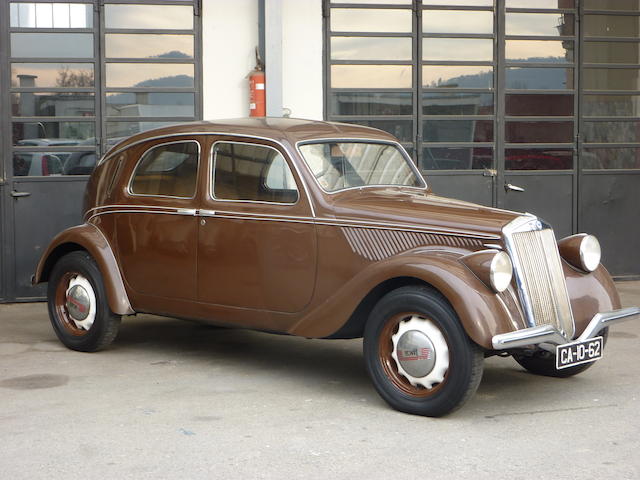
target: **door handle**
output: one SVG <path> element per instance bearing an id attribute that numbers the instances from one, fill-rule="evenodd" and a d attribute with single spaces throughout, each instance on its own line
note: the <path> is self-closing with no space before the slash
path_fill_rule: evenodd
<path id="1" fill-rule="evenodd" d="M 524 192 L 525 190 L 524 188 L 514 185 L 510 183 L 506 183 L 505 186 L 505 191 L 509 191 Z"/>
<path id="2" fill-rule="evenodd" d="M 15 198 L 26 197 L 31 195 L 31 193 L 29 192 L 21 192 L 13 190 L 11 192 L 11 196 Z"/>

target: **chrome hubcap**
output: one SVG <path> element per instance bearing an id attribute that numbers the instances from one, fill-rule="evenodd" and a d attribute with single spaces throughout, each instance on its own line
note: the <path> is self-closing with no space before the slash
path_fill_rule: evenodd
<path id="1" fill-rule="evenodd" d="M 75 323 L 76 327 L 86 330 L 90 329 L 95 319 L 96 311 L 96 300 L 95 293 L 89 281 L 81 275 L 78 275 L 70 281 L 66 293 L 65 307 L 71 320 Z"/>
<path id="2" fill-rule="evenodd" d="M 445 339 L 439 328 L 430 320 L 415 315 L 400 322 L 397 333 L 392 336 L 393 347 L 392 356 L 397 365 L 399 373 L 403 376 L 414 386 L 421 386 L 430 390 L 435 385 L 442 382 L 449 367 L 449 350 Z"/>

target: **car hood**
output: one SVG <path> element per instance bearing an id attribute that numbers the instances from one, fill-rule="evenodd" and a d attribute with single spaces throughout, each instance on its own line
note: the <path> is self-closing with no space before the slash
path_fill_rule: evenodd
<path id="1" fill-rule="evenodd" d="M 396 226 L 404 226 L 443 233 L 456 234 L 486 238 L 499 238 L 503 227 L 522 214 L 515 212 L 487 207 L 459 200 L 451 199 L 423 191 L 389 187 L 391 188 L 374 188 L 355 189 L 333 194 L 333 209 L 337 219 L 363 223 Z"/>

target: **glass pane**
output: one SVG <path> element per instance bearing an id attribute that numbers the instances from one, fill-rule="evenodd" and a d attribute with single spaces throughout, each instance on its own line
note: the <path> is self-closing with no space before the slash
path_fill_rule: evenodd
<path id="1" fill-rule="evenodd" d="M 573 168 L 573 149 L 568 149 L 524 148 L 526 149 L 505 149 L 505 168 L 508 170 L 568 170 Z"/>
<path id="2" fill-rule="evenodd" d="M 444 147 L 428 147 L 423 149 L 423 155 L 420 164 L 421 170 L 447 170 L 452 169 L 456 170 L 465 169 L 478 169 L 491 168 L 493 161 L 493 149 L 489 147 L 458 147 L 454 148 Z"/>
<path id="3" fill-rule="evenodd" d="M 455 91 L 450 93 L 423 93 L 423 113 L 426 115 L 492 115 L 494 112 L 493 95 L 481 93 L 456 93 Z"/>
<path id="4" fill-rule="evenodd" d="M 425 142 L 493 142 L 493 120 L 427 120 L 423 122 L 423 138 Z"/>
<path id="5" fill-rule="evenodd" d="M 588 116 L 640 116 L 640 95 L 584 95 L 583 100 L 583 115 Z"/>
<path id="6" fill-rule="evenodd" d="M 194 52 L 194 40 L 192 35 L 171 35 L 149 34 L 107 34 L 105 37 L 105 49 L 107 58 L 193 58 Z"/>
<path id="7" fill-rule="evenodd" d="M 494 0 L 422 0 L 423 5 L 456 6 L 494 6 Z"/>
<path id="8" fill-rule="evenodd" d="M 167 196 L 189 198 L 195 194 L 199 156 L 199 147 L 197 142 L 179 142 L 155 147 L 145 153 L 136 168 L 131 185 L 132 193 L 139 195 Z"/>
<path id="9" fill-rule="evenodd" d="M 331 59 L 337 60 L 412 60 L 412 38 L 362 37 L 333 37 L 331 40 Z"/>
<path id="10" fill-rule="evenodd" d="M 522 35 L 555 36 L 562 35 L 569 36 L 574 35 L 574 14 L 545 13 L 506 13 L 506 35 Z"/>
<path id="11" fill-rule="evenodd" d="M 95 167 L 98 157 L 96 151 L 84 151 L 82 152 L 72 152 L 64 162 L 63 171 L 64 175 L 90 175 Z"/>
<path id="12" fill-rule="evenodd" d="M 38 93 L 15 93 L 11 95 L 12 99 L 12 112 L 14 116 L 54 116 L 58 117 L 71 116 L 95 116 L 95 101 L 94 94 L 81 92 L 76 93 L 50 92 L 40 92 Z"/>
<path id="13" fill-rule="evenodd" d="M 526 40 L 506 40 L 506 60 L 513 62 L 557 63 L 574 62 L 574 41 Z"/>
<path id="14" fill-rule="evenodd" d="M 505 111 L 506 115 L 517 116 L 572 116 L 574 113 L 574 94 L 507 94 L 506 97 Z"/>
<path id="15" fill-rule="evenodd" d="M 376 93 L 342 92 L 331 94 L 330 100 L 331 104 L 330 110 L 332 114 L 339 115 L 413 115 L 412 93 Z"/>
<path id="16" fill-rule="evenodd" d="M 519 89 L 523 90 L 538 89 L 552 89 L 561 90 L 574 88 L 573 81 L 573 68 L 531 68 L 511 67 L 506 69 L 506 87 L 509 89 Z"/>
<path id="17" fill-rule="evenodd" d="M 347 0 L 349 1 L 343 0 L 331 0 L 331 3 L 341 3 L 364 4 L 397 4 L 410 5 L 412 2 L 412 0 Z"/>
<path id="18" fill-rule="evenodd" d="M 106 63 L 106 87 L 194 87 L 194 64 L 151 64 L 147 63 L 143 64 L 125 63 Z"/>
<path id="19" fill-rule="evenodd" d="M 609 10 L 619 10 L 640 11 L 640 0 L 583 0 L 585 10 L 586 9 Z"/>
<path id="20" fill-rule="evenodd" d="M 584 141 L 588 143 L 633 143 L 640 142 L 640 121 L 618 121 L 614 122 L 584 122 Z"/>
<path id="21" fill-rule="evenodd" d="M 493 34 L 493 13 L 488 11 L 457 11 L 435 10 L 425 10 L 423 13 L 423 33 L 462 33 Z"/>
<path id="22" fill-rule="evenodd" d="M 435 60 L 486 61 L 493 61 L 493 40 L 489 39 L 471 39 L 449 38 L 423 38 L 423 60 L 431 61 Z"/>
<path id="23" fill-rule="evenodd" d="M 569 143 L 574 141 L 574 122 L 506 122 L 505 131 L 506 141 L 510 143 Z"/>
<path id="24" fill-rule="evenodd" d="M 412 32 L 412 11 L 408 9 L 407 10 L 371 9 L 351 9 L 333 8 L 331 11 L 331 31 L 336 32 L 391 32 L 408 33 Z"/>
<path id="25" fill-rule="evenodd" d="M 627 37 L 632 38 L 638 38 L 640 30 L 640 17 L 636 16 L 602 15 L 584 15 L 584 26 L 585 36 Z"/>
<path id="26" fill-rule="evenodd" d="M 71 154 L 63 152 L 14 152 L 12 161 L 13 165 L 13 176 L 59 176 L 63 174 L 65 160 Z"/>
<path id="27" fill-rule="evenodd" d="M 106 97 L 107 110 L 106 115 L 111 117 L 116 116 L 153 117 L 169 117 L 174 116 L 183 117 L 191 117 L 195 115 L 195 98 L 193 93 L 131 92 L 125 93 L 108 93 Z"/>
<path id="28" fill-rule="evenodd" d="M 12 129 L 13 144 L 20 146 L 55 146 L 78 145 L 84 140 L 90 139 L 95 137 L 95 126 L 94 122 L 62 122 L 53 121 L 49 122 L 13 122 Z"/>
<path id="29" fill-rule="evenodd" d="M 444 87 L 451 88 L 491 88 L 493 85 L 493 68 L 489 66 L 434 66 L 431 65 L 422 67 L 423 77 L 422 81 L 424 88 L 440 88 Z"/>
<path id="30" fill-rule="evenodd" d="M 105 7 L 105 28 L 132 29 L 179 29 L 188 30 L 193 28 L 193 6 L 169 5 L 129 5 L 107 4 Z"/>
<path id="31" fill-rule="evenodd" d="M 405 142 L 410 143 L 413 139 L 413 120 L 349 120 L 348 123 L 356 124 L 376 128 L 387 132 L 393 135 L 401 142 Z"/>
<path id="32" fill-rule="evenodd" d="M 640 70 L 635 68 L 625 69 L 585 68 L 583 71 L 583 88 L 589 90 L 637 90 L 640 83 Z"/>
<path id="33" fill-rule="evenodd" d="M 92 64 L 72 63 L 11 63 L 11 86 L 15 88 L 18 87 L 37 87 L 41 88 L 54 87 L 94 87 L 94 68 Z"/>
<path id="34" fill-rule="evenodd" d="M 574 8 L 574 0 L 536 0 L 535 2 L 531 2 L 531 0 L 506 0 L 506 8 L 521 8 L 538 9 L 536 8 L 545 9 L 565 9 Z"/>
<path id="35" fill-rule="evenodd" d="M 107 141 L 110 147 L 111 146 L 128 136 L 141 132 L 170 125 L 174 125 L 179 122 L 159 122 L 161 121 L 135 122 L 121 121 L 119 122 L 106 122 L 107 132 Z"/>
<path id="36" fill-rule="evenodd" d="M 15 57 L 54 58 L 64 57 L 73 58 L 90 58 L 94 56 L 93 41 L 93 34 L 86 33 L 11 33 L 11 56 Z"/>
<path id="37" fill-rule="evenodd" d="M 276 188 L 279 178 L 284 183 L 285 179 L 293 180 L 293 176 L 287 163 L 280 152 L 273 148 L 257 145 L 230 143 L 217 143 L 214 152 L 215 171 L 213 177 L 214 186 L 213 190 L 216 198 L 232 200 L 242 200 L 281 203 L 295 203 L 298 198 L 298 193 L 295 183 Z"/>
<path id="38" fill-rule="evenodd" d="M 613 63 L 611 64 L 621 63 L 636 64 L 640 63 L 640 44 L 633 42 L 584 42 L 584 54 L 585 62 L 590 63 Z"/>
<path id="39" fill-rule="evenodd" d="M 409 65 L 331 65 L 331 84 L 332 88 L 412 88 L 412 67 Z"/>
<path id="40" fill-rule="evenodd" d="M 10 3 L 10 26 L 18 28 L 92 28 L 93 24 L 93 6 L 89 4 L 78 4 L 57 2 L 53 4 L 46 4 L 30 2 Z"/>
<path id="41" fill-rule="evenodd" d="M 581 157 L 581 161 L 583 168 L 588 169 L 640 169 L 640 148 L 584 148 Z"/>

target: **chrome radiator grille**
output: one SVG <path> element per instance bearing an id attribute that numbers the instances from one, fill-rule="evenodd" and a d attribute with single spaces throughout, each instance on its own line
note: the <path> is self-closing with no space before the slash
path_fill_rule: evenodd
<path id="1" fill-rule="evenodd" d="M 553 231 L 550 227 L 540 230 L 513 232 L 511 236 L 511 254 L 514 265 L 514 271 L 520 290 L 520 297 L 529 322 L 530 326 L 551 325 L 555 326 L 570 339 L 574 333 L 574 322 L 560 258 Z"/>

